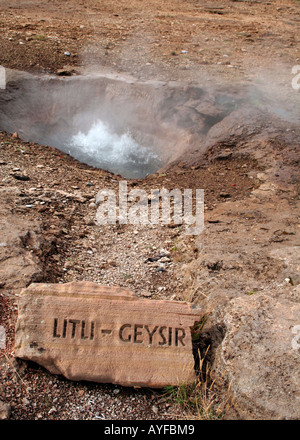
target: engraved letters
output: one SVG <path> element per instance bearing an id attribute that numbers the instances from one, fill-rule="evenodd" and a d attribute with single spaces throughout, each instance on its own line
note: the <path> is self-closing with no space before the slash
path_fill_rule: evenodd
<path id="1" fill-rule="evenodd" d="M 131 343 L 136 344 L 140 344 L 162 346 L 185 346 L 184 339 L 186 335 L 184 328 L 175 328 L 163 326 L 154 326 L 152 327 L 147 325 L 137 324 L 125 324 L 120 327 L 119 332 L 119 339 L 123 342 Z"/>
<path id="2" fill-rule="evenodd" d="M 141 344 L 149 346 L 154 345 L 158 347 L 167 346 L 173 346 L 177 347 L 181 346 L 185 347 L 185 341 L 186 333 L 184 328 L 161 326 L 155 325 L 155 326 L 139 324 L 131 324 L 128 323 L 121 325 L 118 331 L 118 338 L 122 343 Z M 113 330 L 97 327 L 95 322 L 87 322 L 86 320 L 72 319 L 64 319 L 54 318 L 53 323 L 53 338 L 58 338 L 79 339 L 83 341 L 88 340 L 92 340 L 97 337 L 105 336 L 107 337 L 114 336 Z M 96 330 L 99 330 L 97 334 Z"/>
<path id="3" fill-rule="evenodd" d="M 176 301 L 141 298 L 128 288 L 103 286 L 95 283 L 82 281 L 63 284 L 34 283 L 22 291 L 18 303 L 18 320 L 16 324 L 15 354 L 18 358 L 36 362 L 53 374 L 61 374 L 69 380 L 74 380 L 154 388 L 162 388 L 166 386 L 193 383 L 196 378 L 193 351 L 193 329 L 203 316 L 201 309 L 183 301 Z"/>
<path id="4" fill-rule="evenodd" d="M 61 320 L 57 318 L 54 318 L 53 329 L 53 338 L 69 338 L 73 339 L 75 338 L 79 338 L 83 340 L 88 340 L 86 339 L 93 340 L 94 338 L 94 334 L 95 322 L 90 322 L 88 327 L 85 320 L 68 319 Z"/>

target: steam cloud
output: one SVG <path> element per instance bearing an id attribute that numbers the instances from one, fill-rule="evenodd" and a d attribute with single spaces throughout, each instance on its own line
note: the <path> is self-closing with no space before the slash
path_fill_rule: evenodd
<path id="1" fill-rule="evenodd" d="M 97 73 L 63 79 L 47 75 L 37 76 L 0 69 L 0 129 L 12 133 L 17 132 L 22 140 L 53 146 L 71 155 L 81 162 L 119 174 L 126 178 L 142 178 L 157 171 L 173 161 L 182 158 L 184 154 L 193 151 L 203 153 L 212 145 L 222 141 L 233 135 L 247 137 L 260 129 L 264 130 L 267 125 L 277 127 L 280 123 L 283 128 L 294 129 L 299 123 L 300 117 L 297 92 L 292 86 L 291 72 L 277 67 L 271 82 L 269 74 L 263 75 L 247 84 L 208 85 L 203 79 L 201 84 L 185 86 L 179 83 L 167 83 L 156 81 L 140 81 L 120 75 Z M 287 71 L 288 77 L 285 82 L 281 81 Z"/>
<path id="2" fill-rule="evenodd" d="M 80 131 L 71 138 L 70 145 L 70 153 L 79 160 L 94 166 L 100 166 L 112 172 L 120 173 L 125 177 L 143 177 L 152 172 L 156 171 L 159 160 L 158 155 L 146 147 L 139 145 L 128 132 L 121 135 L 112 132 L 108 125 L 97 119 L 87 133 Z"/>

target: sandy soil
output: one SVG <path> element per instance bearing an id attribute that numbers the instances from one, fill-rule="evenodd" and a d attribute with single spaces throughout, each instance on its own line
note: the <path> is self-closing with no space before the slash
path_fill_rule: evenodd
<path id="1" fill-rule="evenodd" d="M 94 64 L 132 73 L 139 77 L 163 76 L 168 79 L 181 77 L 186 80 L 194 76 L 223 74 L 232 77 L 243 75 L 250 77 L 259 68 L 275 70 L 286 64 L 295 65 L 299 56 L 299 36 L 297 30 L 299 23 L 299 9 L 296 1 L 212 1 L 206 2 L 190 1 L 142 2 L 137 0 L 100 2 L 96 0 L 78 2 L 74 0 L 60 1 L 35 1 L 3 0 L 0 7 L 1 20 L 0 63 L 5 66 L 20 69 L 55 72 L 59 68 L 69 65 L 76 67 Z"/>

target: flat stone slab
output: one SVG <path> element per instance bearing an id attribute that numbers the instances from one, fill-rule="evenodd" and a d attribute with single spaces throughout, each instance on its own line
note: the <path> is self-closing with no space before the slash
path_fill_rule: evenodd
<path id="1" fill-rule="evenodd" d="M 33 361 L 44 367 L 53 374 L 61 374 L 71 380 L 83 380 L 119 384 L 125 386 L 141 386 L 157 388 L 191 382 L 195 379 L 194 362 L 192 347 L 191 327 L 202 318 L 201 310 L 185 302 L 142 299 L 138 297 L 129 289 L 102 286 L 91 282 L 74 282 L 65 284 L 34 284 L 22 290 L 19 300 L 15 344 L 15 356 L 22 359 Z"/>

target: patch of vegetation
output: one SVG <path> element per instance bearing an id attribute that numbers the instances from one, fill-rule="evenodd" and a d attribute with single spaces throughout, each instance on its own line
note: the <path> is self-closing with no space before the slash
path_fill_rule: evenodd
<path id="1" fill-rule="evenodd" d="M 203 368 L 203 359 L 201 362 L 201 371 L 197 379 L 193 383 L 185 384 L 181 384 L 178 386 L 169 386 L 165 387 L 164 391 L 169 401 L 178 406 L 183 414 L 183 418 L 189 420 L 222 420 L 232 403 L 231 391 L 229 386 L 225 393 L 219 394 L 216 380 L 212 378 L 212 374 L 210 368 L 207 363 L 204 373 L 202 370 Z"/>
<path id="2" fill-rule="evenodd" d="M 199 340 L 201 333 L 202 330 L 208 318 L 209 314 L 209 313 L 205 314 L 204 314 L 200 321 L 197 321 L 191 329 L 192 342 L 195 342 Z"/>
<path id="3" fill-rule="evenodd" d="M 197 345 L 200 341 L 203 328 L 211 312 L 209 311 L 191 327 L 191 333 L 195 362 L 196 378 L 194 382 L 181 384 L 177 386 L 167 386 L 164 390 L 166 396 L 171 402 L 180 408 L 180 412 L 184 414 L 184 418 L 191 420 L 218 420 L 223 419 L 226 413 L 232 404 L 232 399 L 230 385 L 224 390 L 224 385 L 221 393 L 219 384 L 223 382 L 222 377 L 220 378 L 213 375 L 211 366 L 208 360 L 208 354 L 211 346 L 207 347 L 205 352 L 202 358 Z M 197 349 L 197 354 L 195 355 L 194 349 Z"/>
<path id="4" fill-rule="evenodd" d="M 44 35 L 42 34 L 38 34 L 34 36 L 34 40 L 39 41 L 44 41 L 48 38 Z"/>

